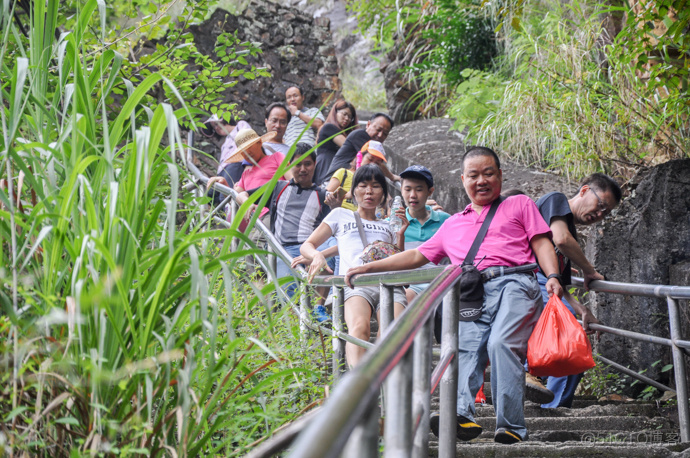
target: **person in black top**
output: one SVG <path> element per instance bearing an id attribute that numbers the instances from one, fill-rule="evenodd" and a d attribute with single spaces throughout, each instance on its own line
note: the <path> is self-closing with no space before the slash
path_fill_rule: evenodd
<path id="1" fill-rule="evenodd" d="M 340 100 L 335 103 L 328 116 L 325 123 L 319 130 L 317 137 L 317 152 L 316 169 L 314 175 L 314 182 L 320 186 L 326 179 L 322 179 L 326 174 L 336 153 L 345 142 L 348 134 L 359 125 L 355 107 L 350 103 L 344 100 Z"/>
<path id="2" fill-rule="evenodd" d="M 553 241 L 558 259 L 562 285 L 566 286 L 571 284 L 571 261 L 583 271 L 585 288 L 594 280 L 603 280 L 604 278 L 587 259 L 577 241 L 577 232 L 576 225 L 590 225 L 601 221 L 620 201 L 622 194 L 619 186 L 610 176 L 600 173 L 596 173 L 584 179 L 576 195 L 569 199 L 561 192 L 551 192 L 541 197 L 537 202 L 537 206 L 542 216 L 550 227 L 553 235 Z M 571 407 L 577 386 L 583 374 L 578 374 L 566 377 L 548 377 L 547 388 L 554 393 L 554 399 L 550 402 L 541 404 L 543 408 Z M 584 329 L 590 334 L 589 323 L 599 323 L 589 309 L 583 305 L 564 288 L 563 302 L 573 314 L 581 314 Z M 538 280 L 542 289 L 542 294 L 545 304 L 548 300 L 544 287 L 547 278 L 539 271 Z"/>
<path id="3" fill-rule="evenodd" d="M 368 122 L 364 130 L 359 129 L 351 132 L 332 160 L 330 167 L 324 177 L 320 177 L 326 181 L 330 179 L 334 172 L 341 168 L 348 168 L 350 163 L 361 149 L 364 144 L 368 141 L 373 140 L 383 143 L 394 125 L 392 118 L 384 113 L 375 113 Z"/>

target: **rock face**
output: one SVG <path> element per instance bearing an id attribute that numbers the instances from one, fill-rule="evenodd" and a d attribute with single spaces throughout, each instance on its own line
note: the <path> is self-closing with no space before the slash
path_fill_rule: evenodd
<path id="1" fill-rule="evenodd" d="M 466 149 L 462 136 L 456 131 L 450 131 L 453 123 L 451 119 L 430 119 L 410 122 L 394 127 L 384 144 L 389 157 L 389 165 L 394 172 L 398 174 L 413 163 L 427 166 L 434 176 L 435 186 L 434 198 L 451 214 L 462 210 L 470 202 L 461 184 L 461 159 Z M 570 195 L 575 193 L 577 186 L 569 182 L 563 177 L 534 170 L 502 159 L 503 179 L 503 189 L 518 188 L 534 199 L 552 191 L 560 191 Z"/>
<path id="2" fill-rule="evenodd" d="M 403 54 L 389 53 L 386 61 L 382 63 L 381 70 L 384 76 L 384 86 L 386 94 L 386 103 L 390 115 L 396 123 L 406 123 L 423 117 L 418 109 L 421 99 L 413 97 L 419 88 L 414 81 L 408 81 L 401 72 L 401 69 L 410 64 L 404 60 Z"/>
<path id="3" fill-rule="evenodd" d="M 238 38 L 243 41 L 260 42 L 263 53 L 256 58 L 247 57 L 247 61 L 258 67 L 266 67 L 272 76 L 250 80 L 241 77 L 236 85 L 217 95 L 227 102 L 237 103 L 238 109 L 246 111 L 246 120 L 260 133 L 264 132 L 264 114 L 266 106 L 274 102 L 285 102 L 285 90 L 291 85 L 299 85 L 305 91 L 305 106 L 320 106 L 333 94 L 332 102 L 339 95 L 342 87 L 338 74 L 339 70 L 330 30 L 329 18 L 315 18 L 299 9 L 286 7 L 265 0 L 253 0 L 239 17 L 220 9 L 216 10 L 208 20 L 201 24 L 189 27 L 200 52 L 215 57 L 215 42 L 221 33 L 237 33 Z M 218 152 L 214 146 L 208 152 L 217 156 Z"/>
<path id="4" fill-rule="evenodd" d="M 666 285 L 684 281 L 681 285 L 688 285 L 690 261 L 690 159 L 669 162 L 651 169 L 640 178 L 631 196 L 623 202 L 613 215 L 597 227 L 586 250 L 586 254 L 596 267 L 612 281 Z M 626 296 L 602 293 L 596 293 L 593 308 L 595 315 L 604 323 L 610 326 L 669 338 L 668 309 L 665 299 Z M 638 371 L 647 369 L 646 375 L 665 383 L 672 383 L 672 371 L 661 373 L 660 369 L 671 361 L 669 348 L 606 334 L 595 347 L 595 351 L 612 360 Z M 683 327 L 688 328 L 688 312 L 686 308 L 680 315 L 685 322 Z M 632 394 L 643 388 L 637 385 L 630 388 Z M 657 360 L 663 363 L 651 367 Z"/>

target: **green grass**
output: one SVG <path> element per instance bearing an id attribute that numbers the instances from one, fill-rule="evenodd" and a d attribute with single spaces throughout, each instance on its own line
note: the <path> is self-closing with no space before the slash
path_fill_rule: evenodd
<path id="1" fill-rule="evenodd" d="M 233 237 L 246 238 L 234 229 L 207 230 L 192 194 L 180 187 L 187 175 L 178 123 L 193 114 L 179 98 L 179 110 L 166 103 L 151 105 L 146 95 L 162 84 L 175 94 L 175 86 L 155 72 L 135 86 L 122 78 L 123 57 L 110 50 L 92 51 L 93 35 L 103 37 L 104 4 L 91 0 L 80 6 L 68 32 L 59 41 L 52 32 L 63 21 L 58 0 L 34 3 L 29 37 L 24 38 L 13 22 L 4 28 L 0 45 L 0 122 L 0 282 L 0 420 L 2 427 L 0 454 L 51 456 L 79 456 L 93 453 L 195 456 L 220 453 L 234 456 L 321 397 L 320 387 L 326 378 L 316 342 L 299 343 L 296 318 L 286 310 L 270 310 L 266 305 L 277 284 L 272 278 L 261 291 L 247 282 L 239 259 L 258 250 L 246 242 L 244 251 L 230 252 Z M 243 213 L 252 201 L 269 197 L 258 192 L 239 211 Z M 115 86 L 127 88 L 123 97 L 112 93 Z"/>

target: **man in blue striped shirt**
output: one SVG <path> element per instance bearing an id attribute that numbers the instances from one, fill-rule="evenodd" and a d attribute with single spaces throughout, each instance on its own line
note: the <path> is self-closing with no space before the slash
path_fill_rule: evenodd
<path id="1" fill-rule="evenodd" d="M 320 224 L 325 216 L 330 212 L 330 208 L 325 202 L 328 192 L 313 183 L 316 159 L 316 153 L 313 151 L 301 161 L 295 160 L 292 170 L 294 177 L 291 181 L 279 180 L 266 204 L 270 211 L 271 231 L 292 258 L 300 256 L 300 248 L 302 244 Z M 291 275 L 289 266 L 278 258 L 276 273 L 279 278 Z M 311 148 L 303 143 L 297 143 L 294 158 L 300 157 Z M 291 298 L 296 287 L 295 281 L 284 286 L 288 294 Z M 242 204 L 255 190 L 239 194 L 238 201 Z M 324 244 L 319 250 L 324 251 L 328 246 Z M 334 260 L 329 267 L 334 268 Z M 257 207 L 252 207 L 249 214 Z"/>

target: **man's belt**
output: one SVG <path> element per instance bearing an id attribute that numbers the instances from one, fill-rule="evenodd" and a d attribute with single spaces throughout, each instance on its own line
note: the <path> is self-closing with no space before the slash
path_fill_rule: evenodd
<path id="1" fill-rule="evenodd" d="M 537 263 L 532 263 L 526 265 L 511 267 L 506 267 L 500 266 L 490 267 L 481 271 L 482 278 L 484 282 L 506 275 L 518 273 L 533 273 L 538 267 Z"/>

